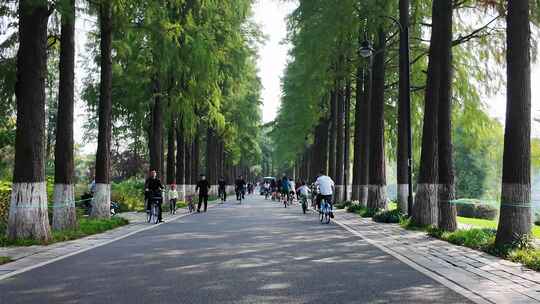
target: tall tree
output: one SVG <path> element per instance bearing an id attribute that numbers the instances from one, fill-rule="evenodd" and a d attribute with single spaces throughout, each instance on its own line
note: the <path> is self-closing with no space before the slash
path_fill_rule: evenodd
<path id="1" fill-rule="evenodd" d="M 438 120 L 438 134 L 439 140 L 438 144 L 439 166 L 438 204 L 439 208 L 438 221 L 438 226 L 443 229 L 449 231 L 455 231 L 457 228 L 457 214 L 456 207 L 451 201 L 455 199 L 454 169 L 452 147 L 452 125 L 451 120 L 452 112 L 451 108 L 452 94 L 452 68 L 451 64 L 452 56 L 452 19 L 453 9 L 451 1 L 443 1 L 441 11 L 441 28 L 440 39 L 441 43 L 440 50 L 440 63 L 441 67 Z"/>
<path id="2" fill-rule="evenodd" d="M 56 230 L 69 229 L 75 228 L 77 224 L 76 217 L 76 212 L 74 202 L 74 187 L 73 183 L 74 163 L 74 146 L 73 131 L 74 109 L 74 81 L 75 59 L 75 0 L 68 0 L 61 3 L 64 5 L 60 6 L 61 12 L 61 31 L 59 73 L 59 85 L 57 123 L 55 157 L 55 183 L 52 227 Z"/>
<path id="3" fill-rule="evenodd" d="M 185 159 L 186 149 L 185 138 L 183 132 L 183 125 L 182 119 L 179 119 L 177 123 L 176 136 L 176 143 L 177 147 L 176 156 L 176 182 L 178 186 L 179 195 L 179 199 L 183 200 L 185 195 L 186 175 L 185 169 L 186 165 L 186 157 Z"/>
<path id="4" fill-rule="evenodd" d="M 412 217 L 413 222 L 418 225 L 437 225 L 438 221 L 437 189 L 438 177 L 438 112 L 440 95 L 441 61 L 441 29 L 444 22 L 442 9 L 444 8 L 443 0 L 434 0 L 432 6 L 432 30 L 429 51 L 429 59 L 427 80 L 425 94 L 425 100 L 423 130 L 421 156 L 416 198 L 413 208 Z"/>
<path id="5" fill-rule="evenodd" d="M 49 13 L 46 0 L 19 0 L 19 49 L 17 55 L 17 77 L 15 88 L 17 111 L 15 149 L 15 162 L 7 234 L 9 239 L 27 238 L 50 240 L 50 228 L 48 219 L 44 164 L 45 116 L 45 91 L 47 35 L 47 26 Z"/>
<path id="6" fill-rule="evenodd" d="M 358 180 L 359 184 L 359 202 L 361 206 L 367 207 L 368 198 L 370 159 L 370 147 L 371 125 L 372 89 L 372 84 L 373 80 L 372 71 L 373 71 L 372 64 L 373 59 L 370 57 L 368 60 L 368 71 L 364 73 L 364 88 L 361 100 L 360 108 L 359 110 L 361 114 L 360 125 L 359 144 L 361 148 L 359 154 L 359 165 L 358 172 L 354 172 L 359 176 Z"/>
<path id="7" fill-rule="evenodd" d="M 530 233 L 531 229 L 531 200 L 530 167 L 531 92 L 530 49 L 529 0 L 514 0 L 508 2 L 508 12 L 506 17 L 507 27 L 506 31 L 507 37 L 507 104 L 504 147 L 500 218 L 496 238 L 496 245 L 511 245 L 517 240 Z"/>
<path id="8" fill-rule="evenodd" d="M 408 124 L 409 114 L 407 110 L 407 105 L 411 103 L 410 96 L 410 87 L 409 76 L 410 72 L 409 43 L 409 12 L 410 0 L 399 0 L 399 20 L 401 25 L 399 53 L 399 84 L 398 107 L 398 120 L 397 165 L 397 181 L 398 207 L 404 213 L 408 213 L 409 177 L 408 172 L 409 162 L 408 155 L 409 145 L 408 140 L 410 127 Z"/>
<path id="9" fill-rule="evenodd" d="M 176 147 L 175 143 L 176 139 L 175 135 L 176 125 L 173 114 L 171 114 L 170 124 L 168 128 L 167 149 L 167 168 L 166 166 L 167 179 L 166 181 L 168 185 L 176 184 L 176 159 L 175 155 Z"/>
<path id="10" fill-rule="evenodd" d="M 161 95 L 161 87 L 160 83 L 159 76 L 157 76 L 153 83 L 154 87 L 154 95 L 153 97 L 154 101 L 152 109 L 152 124 L 151 126 L 152 134 L 149 142 L 150 168 L 157 171 L 159 176 L 163 176 L 162 157 L 163 153 L 162 149 L 163 131 L 164 127 L 163 114 Z"/>
<path id="11" fill-rule="evenodd" d="M 336 92 L 337 98 L 336 117 L 337 121 L 336 128 L 336 163 L 335 180 L 336 186 L 335 201 L 343 201 L 344 193 L 344 185 L 344 148 L 345 144 L 344 131 L 345 109 L 345 99 L 344 84 L 342 80 L 337 83 Z"/>
<path id="12" fill-rule="evenodd" d="M 346 201 L 350 199 L 349 193 L 350 171 L 350 145 L 351 141 L 350 128 L 350 113 L 351 91 L 351 83 L 349 79 L 347 79 L 346 86 L 345 94 L 345 98 L 344 113 L 345 113 L 344 124 L 345 127 L 344 134 L 345 141 L 344 146 L 344 191 L 343 200 Z"/>
<path id="13" fill-rule="evenodd" d="M 112 116 L 112 17 L 112 9 L 110 1 L 100 1 L 99 6 L 100 48 L 100 90 L 98 114 L 99 118 L 97 154 L 96 154 L 95 175 L 96 189 L 92 204 L 91 217 L 106 218 L 110 217 L 110 198 L 111 194 L 110 181 L 110 160 L 111 138 Z"/>
<path id="14" fill-rule="evenodd" d="M 355 107 L 354 130 L 354 143 L 352 181 L 352 200 L 356 201 L 360 199 L 360 195 L 361 157 L 361 152 L 364 147 L 361 145 L 362 133 L 362 104 L 364 101 L 363 94 L 364 96 L 364 75 L 365 71 L 363 67 L 364 66 L 361 61 L 357 66 L 355 81 Z"/>
<path id="15" fill-rule="evenodd" d="M 385 96 L 384 92 L 385 82 L 385 70 L 386 34 L 383 28 L 379 28 L 377 38 L 377 44 L 373 62 L 373 78 L 371 112 L 370 144 L 369 145 L 370 150 L 369 157 L 369 182 L 367 206 L 372 209 L 385 209 L 387 204 L 386 183 L 386 163 L 385 159 L 384 126 L 384 110 Z"/>
<path id="16" fill-rule="evenodd" d="M 330 115 L 329 134 L 328 138 L 329 138 L 328 152 L 329 168 L 329 175 L 332 179 L 336 180 L 336 164 L 337 132 L 337 128 L 338 120 L 337 116 L 338 108 L 338 95 L 335 89 L 335 85 L 330 94 Z"/>

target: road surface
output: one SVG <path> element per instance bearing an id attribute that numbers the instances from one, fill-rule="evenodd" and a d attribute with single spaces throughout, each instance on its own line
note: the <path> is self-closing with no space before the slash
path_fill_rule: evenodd
<path id="1" fill-rule="evenodd" d="M 29 303 L 203 303 L 469 303 L 467 299 L 346 231 L 336 224 L 322 225 L 315 214 L 303 215 L 298 205 L 285 209 L 279 203 L 268 201 L 257 195 L 251 195 L 239 206 L 234 201 L 211 209 L 206 213 L 195 214 L 128 237 L 15 276 L 0 282 L 0 304 Z"/>

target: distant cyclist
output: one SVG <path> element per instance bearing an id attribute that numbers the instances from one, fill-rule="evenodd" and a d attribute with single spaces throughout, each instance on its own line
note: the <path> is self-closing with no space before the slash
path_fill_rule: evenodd
<path id="1" fill-rule="evenodd" d="M 320 171 L 320 173 L 315 183 L 316 187 L 317 185 L 319 189 L 319 194 L 317 198 L 317 205 L 319 210 L 320 210 L 321 202 L 323 199 L 330 204 L 332 210 L 332 197 L 334 192 L 335 184 L 334 182 L 329 176 L 325 175 L 324 171 Z M 333 214 L 331 213 L 330 217 L 333 217 Z"/>
<path id="2" fill-rule="evenodd" d="M 218 181 L 218 194 L 221 199 L 222 203 L 226 201 L 226 183 L 227 185 L 225 178 L 222 176 Z"/>
<path id="3" fill-rule="evenodd" d="M 245 195 L 245 189 L 246 183 L 242 176 L 239 176 L 237 180 L 235 182 L 235 190 L 237 198 L 237 200 L 239 200 L 244 199 Z"/>
<path id="4" fill-rule="evenodd" d="M 289 194 L 290 196 L 290 185 L 289 180 L 285 174 L 283 174 L 283 176 L 280 182 L 282 199 L 284 204 L 285 209 L 286 208 L 288 200 Z"/>
<path id="5" fill-rule="evenodd" d="M 154 199 L 157 204 L 158 208 L 158 221 L 162 223 L 162 194 L 161 192 L 164 188 L 157 176 L 156 170 L 151 170 L 150 175 L 147 179 L 145 183 L 145 197 L 147 200 L 147 213 L 150 213 L 151 205 Z"/>

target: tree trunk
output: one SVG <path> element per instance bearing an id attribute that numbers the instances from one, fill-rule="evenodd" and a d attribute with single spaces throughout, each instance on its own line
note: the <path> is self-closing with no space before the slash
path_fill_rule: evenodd
<path id="1" fill-rule="evenodd" d="M 170 125 L 168 129 L 167 152 L 167 171 L 166 169 L 167 175 L 167 184 L 169 185 L 176 184 L 176 174 L 175 170 L 176 166 L 175 160 L 176 162 L 175 151 L 176 150 L 175 143 L 175 130 L 176 126 L 175 125 L 174 117 L 175 116 L 171 115 L 171 121 Z"/>
<path id="2" fill-rule="evenodd" d="M 217 139 L 215 135 L 215 130 L 210 126 L 207 127 L 206 148 L 206 170 L 207 178 L 210 184 L 211 188 L 211 192 L 216 189 L 217 181 Z"/>
<path id="3" fill-rule="evenodd" d="M 398 102 L 397 159 L 397 192 L 398 208 L 404 213 L 408 214 L 409 177 L 408 172 L 408 142 L 409 130 L 407 105 L 410 104 L 410 97 L 409 93 L 410 89 L 409 77 L 410 71 L 409 60 L 409 35 L 408 31 L 409 25 L 409 0 L 399 0 L 400 22 L 403 30 L 400 33 L 399 62 L 399 93 Z"/>
<path id="4" fill-rule="evenodd" d="M 500 218 L 496 238 L 496 245 L 510 245 L 531 232 L 531 196 L 530 173 L 530 139 L 531 117 L 531 90 L 529 4 L 529 0 L 514 0 L 508 1 L 507 26 L 507 106 L 505 130 Z"/>
<path id="5" fill-rule="evenodd" d="M 432 12 L 432 31 L 429 52 L 429 58 L 428 71 L 425 95 L 424 119 L 421 156 L 416 198 L 412 214 L 412 220 L 414 224 L 422 226 L 438 224 L 438 196 L 437 192 L 438 176 L 438 111 L 440 94 L 441 60 L 440 56 L 441 42 L 441 33 L 443 1 L 433 1 Z"/>
<path id="6" fill-rule="evenodd" d="M 452 33 L 452 1 L 443 1 L 441 12 L 441 43 L 440 52 L 441 66 L 440 91 L 438 119 L 439 125 L 438 133 L 439 139 L 438 145 L 439 165 L 439 174 L 438 197 L 439 202 L 438 227 L 448 231 L 455 231 L 457 228 L 457 215 L 456 206 L 450 202 L 455 199 L 454 172 L 452 155 L 451 118 L 452 112 L 451 108 L 452 90 L 452 70 L 451 63 L 452 57 L 451 53 Z"/>
<path id="7" fill-rule="evenodd" d="M 182 200 L 185 198 L 185 186 L 186 182 L 185 167 L 185 156 L 186 148 L 185 150 L 186 145 L 184 137 L 183 128 L 181 119 L 179 119 L 177 123 L 176 136 L 177 147 L 176 160 L 176 181 L 179 194 L 179 199 Z"/>
<path id="8" fill-rule="evenodd" d="M 92 203 L 92 207 L 91 216 L 98 218 L 110 218 L 110 157 L 111 135 L 112 113 L 112 33 L 112 12 L 111 3 L 103 0 L 100 4 L 99 20 L 100 26 L 100 57 L 101 63 L 99 110 L 99 119 L 98 142 L 96 157 L 96 175 L 95 179 L 96 183 L 96 189 Z"/>
<path id="9" fill-rule="evenodd" d="M 362 103 L 365 103 L 364 98 L 364 72 L 363 64 L 359 62 L 356 72 L 356 79 L 355 114 L 354 137 L 353 171 L 352 174 L 352 195 L 351 199 L 357 202 L 360 198 L 360 178 L 362 173 L 361 170 L 361 152 L 364 147 L 361 145 L 362 133 L 362 126 L 363 120 L 362 113 Z"/>
<path id="10" fill-rule="evenodd" d="M 337 110 L 338 104 L 337 99 L 337 93 L 334 89 L 329 96 L 331 96 L 330 101 L 330 117 L 329 134 L 328 139 L 329 137 L 328 151 L 329 151 L 328 155 L 329 161 L 329 175 L 335 182 L 336 178 L 336 155 L 337 133 Z"/>
<path id="11" fill-rule="evenodd" d="M 59 71 L 59 99 L 58 104 L 56 141 L 55 154 L 55 183 L 53 213 L 53 222 L 52 227 L 56 230 L 73 229 L 77 227 L 76 210 L 74 200 L 74 187 L 73 183 L 74 163 L 74 145 L 73 132 L 74 110 L 74 79 L 75 57 L 75 5 L 74 0 L 70 0 L 70 7 L 69 11 L 64 13 L 61 18 L 61 37 Z"/>
<path id="12" fill-rule="evenodd" d="M 190 186 L 192 183 L 192 147 L 193 143 L 192 139 L 187 139 L 185 142 L 185 175 L 186 195 L 190 190 Z"/>
<path id="13" fill-rule="evenodd" d="M 197 130 L 193 140 L 191 158 L 192 162 L 191 169 L 191 182 L 192 184 L 196 184 L 198 180 L 199 176 L 200 154 L 200 132 Z"/>
<path id="14" fill-rule="evenodd" d="M 44 158 L 45 123 L 45 91 L 48 8 L 45 0 L 39 1 L 19 0 L 19 49 L 17 55 L 17 78 L 15 89 L 17 108 L 15 151 L 15 164 L 7 233 L 9 239 L 30 238 L 46 241 L 51 238 L 47 207 L 47 197 L 45 181 Z"/>
<path id="15" fill-rule="evenodd" d="M 386 185 L 386 167 L 385 156 L 384 133 L 384 111 L 385 63 L 385 47 L 386 35 L 382 28 L 378 32 L 378 42 L 377 51 L 374 56 L 373 69 L 373 91 L 371 109 L 371 124 L 370 151 L 368 200 L 367 204 L 368 208 L 375 209 L 386 209 L 387 204 Z"/>
<path id="16" fill-rule="evenodd" d="M 156 79 L 154 81 L 154 104 L 152 110 L 152 135 L 150 139 L 150 145 L 149 149 L 150 155 L 150 169 L 158 171 L 158 176 L 162 176 L 163 172 L 162 163 L 162 149 L 163 127 L 163 114 L 161 98 L 160 94 L 161 90 L 160 87 L 160 83 L 156 75 Z"/>
<path id="17" fill-rule="evenodd" d="M 335 190 L 335 200 L 339 202 L 343 201 L 343 193 L 344 171 L 344 128 L 345 96 L 341 80 L 336 88 L 337 96 L 337 112 L 336 119 L 337 117 L 336 132 L 336 163 Z"/>
<path id="18" fill-rule="evenodd" d="M 359 143 L 360 147 L 358 176 L 359 180 L 359 204 L 364 207 L 367 207 L 368 197 L 370 149 L 371 112 L 372 96 L 372 62 L 373 60 L 370 56 L 368 65 L 369 67 L 367 73 L 364 73 L 364 90 L 360 104 L 360 130 Z"/>
<path id="19" fill-rule="evenodd" d="M 345 137 L 344 148 L 344 196 L 343 200 L 345 201 L 349 200 L 349 192 L 350 170 L 350 142 L 351 138 L 350 133 L 350 111 L 351 89 L 351 85 L 350 80 L 347 80 L 346 86 L 344 110 L 345 114 L 345 124 L 344 137 Z"/>

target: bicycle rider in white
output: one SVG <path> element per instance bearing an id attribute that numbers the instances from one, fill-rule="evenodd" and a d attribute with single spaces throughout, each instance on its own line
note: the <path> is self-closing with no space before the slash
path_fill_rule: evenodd
<path id="1" fill-rule="evenodd" d="M 331 210 L 333 210 L 333 206 L 332 199 L 335 188 L 335 184 L 334 182 L 329 176 L 325 175 L 324 171 L 320 171 L 320 173 L 315 183 L 315 184 L 319 189 L 319 193 L 317 197 L 317 206 L 320 211 L 320 209 L 321 201 L 324 199 L 330 204 L 331 208 Z M 333 217 L 333 214 L 331 214 L 331 217 Z"/>

